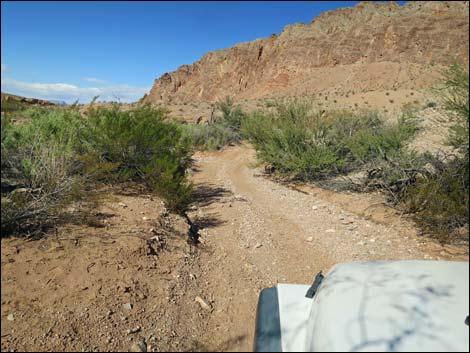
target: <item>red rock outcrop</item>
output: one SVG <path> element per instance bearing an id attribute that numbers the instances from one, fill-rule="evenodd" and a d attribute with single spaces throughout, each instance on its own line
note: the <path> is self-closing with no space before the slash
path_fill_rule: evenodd
<path id="1" fill-rule="evenodd" d="M 467 1 L 427 2 L 415 1 L 401 6 L 393 2 L 362 2 L 354 7 L 325 12 L 317 17 L 309 24 L 300 23 L 286 26 L 280 34 L 236 45 L 229 48 L 208 53 L 192 65 L 183 65 L 173 72 L 166 73 L 156 80 L 149 94 L 144 98 L 144 102 L 157 103 L 212 102 L 229 95 L 236 99 L 253 99 L 275 95 L 295 95 L 312 93 L 332 87 L 340 89 L 388 88 L 425 85 L 430 79 L 424 69 L 430 65 L 445 64 L 453 55 L 468 63 L 469 47 L 469 6 Z"/>

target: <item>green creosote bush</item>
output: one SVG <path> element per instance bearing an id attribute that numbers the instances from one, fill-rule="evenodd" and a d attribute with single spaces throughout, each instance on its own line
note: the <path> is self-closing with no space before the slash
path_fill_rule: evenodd
<path id="1" fill-rule="evenodd" d="M 447 117 L 451 123 L 447 144 L 456 152 L 450 156 L 432 155 L 428 153 L 419 153 L 403 150 L 396 155 L 388 154 L 374 160 L 370 165 L 368 183 L 368 187 L 376 187 L 386 191 L 390 199 L 393 203 L 411 214 L 423 231 L 443 242 L 450 242 L 454 236 L 455 231 L 464 227 L 468 227 L 469 211 L 469 106 L 468 96 L 469 84 L 468 72 L 461 66 L 455 63 L 443 71 L 443 84 L 436 91 L 442 99 L 444 107 L 447 111 Z M 408 109 L 417 109 L 410 105 Z"/>
<path id="2" fill-rule="evenodd" d="M 228 145 L 239 143 L 241 141 L 240 128 L 245 115 L 240 107 L 234 105 L 233 100 L 228 97 L 226 99 L 215 104 L 215 110 L 222 114 L 218 116 L 215 116 L 206 124 L 197 125 L 193 124 L 187 124 L 181 125 L 182 136 L 184 141 L 198 149 L 203 150 L 219 150 Z"/>
<path id="3" fill-rule="evenodd" d="M 403 198 L 405 205 L 409 211 L 414 213 L 415 219 L 423 228 L 443 241 L 448 241 L 453 231 L 461 227 L 468 227 L 469 217 L 469 90 L 469 72 L 462 66 L 455 62 L 443 71 L 443 83 L 441 88 L 437 90 L 441 97 L 449 120 L 452 124 L 446 144 L 454 148 L 455 155 L 448 159 L 442 159 L 434 158 L 432 172 L 423 175 L 417 179 L 416 183 L 407 188 L 406 193 Z"/>
<path id="4" fill-rule="evenodd" d="M 55 110 L 47 111 L 43 109 L 30 109 L 23 114 L 30 116 L 32 122 L 18 126 L 13 125 L 8 117 L 2 116 L 2 148 L 2 172 L 1 201 L 2 235 L 7 235 L 16 231 L 23 232 L 29 232 L 47 228 L 52 224 L 67 205 L 74 201 L 83 199 L 83 185 L 86 181 L 86 177 L 80 171 L 80 164 L 76 158 L 74 149 L 77 142 L 76 117 L 73 112 Z"/>
<path id="5" fill-rule="evenodd" d="M 254 146 L 261 162 L 268 164 L 274 169 L 282 173 L 304 180 L 313 180 L 354 170 L 380 155 L 393 151 L 400 150 L 408 139 L 412 137 L 416 130 L 416 125 L 413 117 L 409 115 L 403 116 L 395 125 L 389 125 L 374 111 L 364 111 L 357 113 L 345 111 L 334 111 L 328 112 L 316 109 L 311 102 L 295 100 L 287 103 L 280 103 L 274 114 L 254 113 L 243 122 L 242 133 Z"/>
<path id="6" fill-rule="evenodd" d="M 104 175 L 106 179 L 119 181 L 138 181 L 143 182 L 152 190 L 163 198 L 167 207 L 173 211 L 184 212 L 188 204 L 192 191 L 192 184 L 188 181 L 186 172 L 190 165 L 190 160 L 189 146 L 183 141 L 180 129 L 176 123 L 167 120 L 168 111 L 162 108 L 154 109 L 148 106 L 144 106 L 139 108 L 126 111 L 122 111 L 115 107 L 110 109 L 100 108 L 93 108 L 88 111 L 82 138 L 81 147 L 85 156 L 96 156 L 95 160 L 98 164 L 98 171 L 101 164 L 107 165 L 111 163 L 114 167 L 111 172 Z"/>
<path id="7" fill-rule="evenodd" d="M 84 118 L 76 109 L 30 109 L 22 113 L 31 118 L 30 122 L 20 125 L 13 124 L 8 116 L 2 115 L 1 125 L 2 179 L 1 199 L 2 235 L 32 233 L 54 224 L 67 207 L 77 201 L 95 200 L 97 185 L 130 181 L 144 183 L 149 189 L 162 197 L 169 209 L 182 213 L 187 207 L 192 191 L 192 185 L 188 180 L 186 171 L 190 164 L 189 146 L 184 143 L 177 125 L 166 120 L 167 110 L 144 107 L 122 111 L 116 106 L 112 108 L 89 108 Z"/>

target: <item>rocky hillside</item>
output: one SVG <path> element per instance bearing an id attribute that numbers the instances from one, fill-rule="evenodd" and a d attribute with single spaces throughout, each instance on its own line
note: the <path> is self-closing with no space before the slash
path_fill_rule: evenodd
<path id="1" fill-rule="evenodd" d="M 53 101 L 45 100 L 34 98 L 28 98 L 20 96 L 2 92 L 1 95 L 1 101 L 10 102 L 15 102 L 28 104 L 35 105 L 63 105 L 63 102 L 57 101 Z"/>
<path id="2" fill-rule="evenodd" d="M 308 24 L 300 23 L 286 26 L 280 34 L 236 45 L 230 48 L 208 53 L 192 65 L 183 65 L 174 72 L 166 73 L 156 80 L 149 94 L 144 98 L 144 102 L 173 104 L 193 102 L 213 102 L 226 96 L 231 96 L 237 100 L 256 99 L 276 96 L 312 94 L 328 90 L 342 91 L 355 90 L 399 89 L 420 89 L 436 81 L 436 67 L 449 61 L 450 56 L 456 56 L 468 63 L 469 41 L 469 6 L 467 1 L 427 2 L 416 1 L 400 6 L 392 2 L 362 2 L 354 7 L 325 12 Z"/>

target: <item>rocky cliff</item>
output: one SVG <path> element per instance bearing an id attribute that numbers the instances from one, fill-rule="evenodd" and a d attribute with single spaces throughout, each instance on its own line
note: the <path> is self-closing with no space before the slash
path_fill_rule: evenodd
<path id="1" fill-rule="evenodd" d="M 208 53 L 192 65 L 183 65 L 173 72 L 166 73 L 156 80 L 149 94 L 144 98 L 144 102 L 159 103 L 212 102 L 229 95 L 236 99 L 254 99 L 273 96 L 309 94 L 332 88 L 336 90 L 394 88 L 420 88 L 432 81 L 427 68 L 448 62 L 451 56 L 457 56 L 468 64 L 469 46 L 469 2 L 416 2 L 401 6 L 393 2 L 362 2 L 354 7 L 325 12 L 308 24 L 302 23 L 286 26 L 280 34 L 236 45 L 230 48 Z"/>

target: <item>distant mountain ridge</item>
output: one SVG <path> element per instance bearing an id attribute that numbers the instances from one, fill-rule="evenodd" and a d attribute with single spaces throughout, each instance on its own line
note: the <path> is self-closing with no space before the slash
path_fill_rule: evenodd
<path id="1" fill-rule="evenodd" d="M 51 102 L 59 106 L 66 106 L 68 105 L 65 101 L 57 100 L 48 100 Z"/>
<path id="2" fill-rule="evenodd" d="M 29 98 L 12 94 L 2 92 L 1 95 L 1 100 L 4 101 L 15 101 L 23 103 L 41 105 L 67 105 L 65 102 L 56 100 L 46 100 L 34 98 Z"/>
<path id="3" fill-rule="evenodd" d="M 238 44 L 229 48 L 208 53 L 192 65 L 183 65 L 175 71 L 164 74 L 156 80 L 149 94 L 142 99 L 147 103 L 169 103 L 212 102 L 230 95 L 237 100 L 292 95 L 310 94 L 329 89 L 344 91 L 358 89 L 420 88 L 428 86 L 435 81 L 434 69 L 439 65 L 448 63 L 451 57 L 455 56 L 468 64 L 469 40 L 469 1 L 411 1 L 402 6 L 392 2 L 362 2 L 354 7 L 325 12 L 317 17 L 309 24 L 287 25 L 279 35 Z"/>

